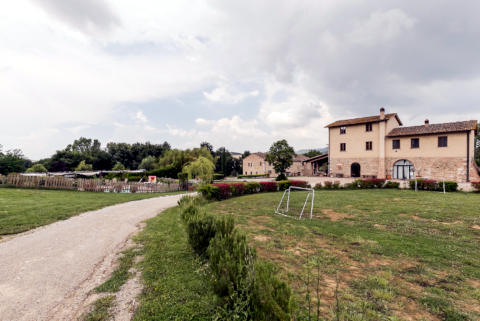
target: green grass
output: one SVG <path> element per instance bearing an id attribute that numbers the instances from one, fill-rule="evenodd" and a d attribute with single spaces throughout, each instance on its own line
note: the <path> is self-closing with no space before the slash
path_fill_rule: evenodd
<path id="1" fill-rule="evenodd" d="M 419 192 L 396 190 L 346 190 L 342 191 L 318 191 L 315 196 L 314 219 L 295 220 L 272 214 L 283 194 L 279 193 L 256 194 L 208 204 L 208 211 L 222 215 L 230 213 L 234 215 L 240 227 L 247 232 L 260 257 L 275 262 L 282 270 L 282 277 L 291 284 L 302 307 L 307 308 L 306 270 L 310 278 L 315 278 L 313 262 L 321 262 L 320 280 L 322 285 L 319 293 L 322 313 L 327 320 L 335 319 L 336 302 L 334 292 L 336 285 L 335 276 L 338 272 L 339 296 L 341 307 L 341 320 L 403 320 L 407 319 L 480 320 L 480 301 L 478 289 L 480 282 L 480 231 L 474 226 L 480 226 L 480 195 L 469 193 L 451 193 Z M 301 193 L 292 193 L 293 203 L 301 204 L 299 199 L 306 196 Z"/>
<path id="2" fill-rule="evenodd" d="M 13 234 L 25 231 L 60 220 L 68 219 L 70 217 L 88 211 L 94 210 L 119 203 L 165 195 L 169 195 L 171 193 L 139 194 L 125 194 L 103 193 L 69 191 L 22 189 L 0 188 L 0 235 Z"/>
<path id="3" fill-rule="evenodd" d="M 131 273 L 129 271 L 133 266 L 135 261 L 135 257 L 139 254 L 136 248 L 131 248 L 121 253 L 123 254 L 118 260 L 118 266 L 114 271 L 109 279 L 95 289 L 96 292 L 108 292 L 112 293 L 114 292 L 118 292 L 123 284 L 131 277 Z"/>
<path id="4" fill-rule="evenodd" d="M 215 312 L 216 300 L 211 286 L 211 282 L 207 267 L 203 264 L 193 252 L 188 243 L 186 232 L 180 218 L 179 208 L 175 207 L 167 210 L 153 219 L 148 220 L 146 228 L 140 233 L 136 239 L 142 246 L 143 261 L 139 263 L 145 287 L 140 298 L 140 304 L 135 313 L 133 320 L 210 320 Z"/>
<path id="5" fill-rule="evenodd" d="M 115 296 L 107 296 L 97 300 L 94 305 L 92 310 L 81 318 L 84 321 L 105 321 L 109 320 L 111 316 L 110 311 L 111 308 L 114 302 Z"/>

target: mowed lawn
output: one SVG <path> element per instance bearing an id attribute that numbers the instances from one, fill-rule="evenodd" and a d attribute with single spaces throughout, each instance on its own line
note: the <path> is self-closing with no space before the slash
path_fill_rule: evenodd
<path id="1" fill-rule="evenodd" d="M 320 283 L 319 297 L 322 319 L 335 320 L 338 314 L 341 320 L 480 320 L 480 194 L 420 192 L 393 190 L 316 191 L 313 219 L 297 220 L 273 214 L 282 193 L 256 194 L 208 204 L 208 211 L 220 215 L 233 214 L 241 229 L 246 231 L 259 256 L 276 263 L 281 269 L 282 276 L 294 288 L 302 313 L 307 313 L 310 304 L 312 317 L 317 308 L 317 279 Z M 292 202 L 298 206 L 304 193 L 292 193 Z"/>
<path id="2" fill-rule="evenodd" d="M 165 195 L 157 193 L 153 194 L 129 194 L 107 193 L 82 192 L 70 191 L 44 190 L 0 188 L 0 235 L 19 233 L 25 231 L 79 214 L 83 212 L 99 209 L 113 204 Z"/>

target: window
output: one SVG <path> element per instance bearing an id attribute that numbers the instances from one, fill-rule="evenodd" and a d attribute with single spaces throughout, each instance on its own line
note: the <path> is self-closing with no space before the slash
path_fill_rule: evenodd
<path id="1" fill-rule="evenodd" d="M 412 138 L 411 141 L 411 147 L 412 149 L 417 148 L 419 148 L 419 138 Z"/>
<path id="2" fill-rule="evenodd" d="M 366 150 L 372 150 L 372 141 L 367 141 L 366 144 Z"/>
<path id="3" fill-rule="evenodd" d="M 340 151 L 346 151 L 346 143 L 340 143 Z"/>
<path id="4" fill-rule="evenodd" d="M 340 128 L 340 134 L 345 134 L 346 132 L 346 128 L 347 127 L 343 126 L 341 127 Z"/>
<path id="5" fill-rule="evenodd" d="M 260 162 L 260 166 L 262 166 L 262 162 Z"/>
<path id="6" fill-rule="evenodd" d="M 447 147 L 448 145 L 448 141 L 447 136 L 439 136 L 438 139 L 438 147 Z"/>
<path id="7" fill-rule="evenodd" d="M 366 131 L 368 132 L 372 131 L 372 123 L 366 123 Z"/>
<path id="8" fill-rule="evenodd" d="M 406 160 L 400 160 L 396 162 L 395 161 L 393 168 L 393 175 L 392 175 L 394 179 L 409 179 L 414 178 L 414 167 L 412 163 L 410 161 Z"/>
<path id="9" fill-rule="evenodd" d="M 392 148 L 395 149 L 400 149 L 400 140 L 392 140 Z"/>

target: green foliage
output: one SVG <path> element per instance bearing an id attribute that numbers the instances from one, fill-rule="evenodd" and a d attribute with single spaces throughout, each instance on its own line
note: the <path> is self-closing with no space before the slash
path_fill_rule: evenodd
<path id="1" fill-rule="evenodd" d="M 384 186 L 384 188 L 388 188 L 397 189 L 400 187 L 400 183 L 398 182 L 388 181 Z"/>
<path id="2" fill-rule="evenodd" d="M 185 165 L 197 159 L 201 156 L 208 159 L 213 163 L 214 159 L 212 155 L 208 149 L 204 148 L 197 148 L 193 149 L 181 150 L 176 149 L 167 151 L 163 156 L 158 159 L 157 167 L 161 167 L 172 166 L 178 171 L 176 172 L 181 172 Z"/>
<path id="3" fill-rule="evenodd" d="M 119 292 L 120 288 L 129 278 L 131 273 L 129 272 L 130 268 L 134 265 L 135 256 L 139 253 L 134 250 L 134 247 L 123 252 L 121 257 L 118 260 L 118 265 L 112 274 L 109 279 L 99 286 L 95 288 L 95 292 Z"/>
<path id="4" fill-rule="evenodd" d="M 146 158 L 142 159 L 142 160 L 138 168 L 140 169 L 144 169 L 148 171 L 152 170 L 155 168 L 156 158 L 152 156 L 147 156 Z"/>
<path id="5" fill-rule="evenodd" d="M 283 173 L 281 173 L 274 179 L 277 181 L 283 181 L 287 180 L 287 176 Z"/>
<path id="6" fill-rule="evenodd" d="M 172 178 L 177 178 L 179 173 L 176 168 L 172 165 L 168 165 L 168 166 L 163 167 L 148 171 L 147 171 L 146 175 L 149 176 L 165 177 Z"/>
<path id="7" fill-rule="evenodd" d="M 121 163 L 119 162 L 115 162 L 117 163 L 113 166 L 112 170 L 116 171 L 120 171 L 125 170 L 125 166 Z"/>
<path id="8" fill-rule="evenodd" d="M 312 149 L 307 152 L 302 155 L 304 155 L 310 158 L 313 157 L 317 156 L 322 155 L 322 152 L 315 150 Z"/>
<path id="9" fill-rule="evenodd" d="M 278 187 L 280 191 L 283 191 L 287 189 L 291 186 L 291 182 L 288 180 L 281 180 L 283 181 L 278 181 Z"/>
<path id="10" fill-rule="evenodd" d="M 179 183 L 182 188 L 182 189 L 187 190 L 188 188 L 188 174 L 186 173 L 181 172 L 177 174 L 179 181 Z"/>
<path id="11" fill-rule="evenodd" d="M 213 176 L 213 180 L 220 180 L 224 179 L 225 175 L 222 173 L 214 173 Z"/>
<path id="12" fill-rule="evenodd" d="M 204 183 L 208 183 L 212 181 L 213 177 L 213 173 L 215 168 L 215 166 L 212 161 L 208 158 L 201 156 L 200 155 L 197 159 L 191 162 L 184 166 L 183 172 L 187 173 L 189 178 L 192 179 L 194 178 L 199 180 Z"/>
<path id="13" fill-rule="evenodd" d="M 245 193 L 247 194 L 251 194 L 260 192 L 261 188 L 261 187 L 260 183 L 256 182 L 246 182 L 245 185 Z"/>
<path id="14" fill-rule="evenodd" d="M 281 140 L 272 144 L 266 156 L 265 160 L 271 164 L 276 172 L 279 173 L 279 180 L 283 180 L 287 178 L 285 178 L 285 173 L 288 167 L 290 167 L 293 163 L 293 159 L 296 155 L 294 149 L 290 146 L 286 140 Z"/>
<path id="15" fill-rule="evenodd" d="M 215 153 L 216 162 L 215 163 L 215 171 L 224 174 L 224 176 L 229 176 L 233 174 L 235 175 L 241 171 L 241 161 L 233 158 L 231 153 L 224 147 L 220 147 Z"/>
<path id="16" fill-rule="evenodd" d="M 28 161 L 23 155 L 21 151 L 17 149 L 4 152 L 3 153 L 0 144 L 0 174 L 6 175 L 10 173 L 20 173 L 25 171 L 26 165 Z"/>
<path id="17" fill-rule="evenodd" d="M 48 172 L 44 165 L 38 163 L 36 164 L 35 164 L 31 167 L 26 170 L 27 173 L 46 173 Z"/>
<path id="18" fill-rule="evenodd" d="M 237 178 L 258 178 L 267 177 L 270 175 L 266 174 L 254 174 L 252 175 L 238 175 Z"/>
<path id="19" fill-rule="evenodd" d="M 206 184 L 204 185 L 200 185 L 197 191 L 202 194 L 202 196 L 206 198 L 208 200 L 220 200 L 221 198 L 220 192 L 220 188 L 216 186 L 214 186 L 210 184 Z"/>
<path id="20" fill-rule="evenodd" d="M 93 170 L 93 166 L 91 164 L 87 164 L 86 165 L 85 160 L 82 160 L 75 169 L 75 171 L 91 171 Z"/>
<path id="21" fill-rule="evenodd" d="M 81 317 L 81 320 L 86 321 L 102 321 L 109 320 L 111 317 L 110 309 L 112 306 L 114 302 L 115 298 L 115 296 L 106 296 L 95 301 L 92 311 L 86 314 Z"/>
<path id="22" fill-rule="evenodd" d="M 190 245 L 197 255 L 203 256 L 206 252 L 211 240 L 216 234 L 216 221 L 214 217 L 210 215 L 197 215 L 195 216 L 191 216 L 187 224 L 187 232 Z"/>

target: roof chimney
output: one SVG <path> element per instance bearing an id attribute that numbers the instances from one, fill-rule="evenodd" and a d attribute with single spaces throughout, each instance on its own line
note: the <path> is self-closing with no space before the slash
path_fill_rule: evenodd
<path id="1" fill-rule="evenodd" d="M 425 126 L 429 126 L 429 120 L 427 119 L 425 119 Z"/>
<path id="2" fill-rule="evenodd" d="M 382 106 L 380 109 L 380 120 L 384 120 L 385 118 L 385 110 Z"/>

